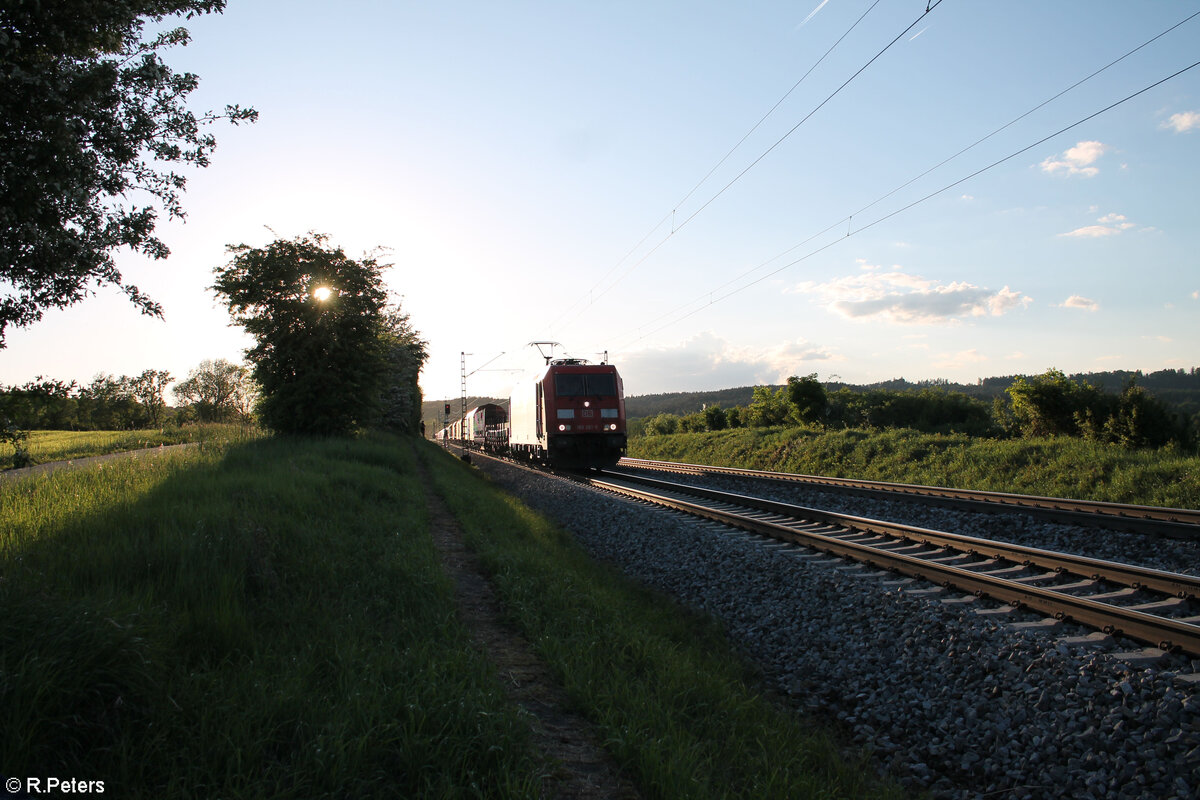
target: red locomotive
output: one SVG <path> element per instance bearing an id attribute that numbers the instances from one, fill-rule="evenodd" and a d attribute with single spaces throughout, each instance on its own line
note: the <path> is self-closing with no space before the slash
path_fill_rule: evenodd
<path id="1" fill-rule="evenodd" d="M 468 411 L 464 418 L 451 424 L 436 435 L 438 439 L 567 469 L 594 469 L 615 465 L 626 451 L 626 420 L 622 380 L 615 367 L 606 363 L 590 364 L 583 359 L 547 359 L 546 369 L 531 383 L 523 383 L 513 390 L 506 419 L 503 409 L 493 404 L 485 404 Z"/>

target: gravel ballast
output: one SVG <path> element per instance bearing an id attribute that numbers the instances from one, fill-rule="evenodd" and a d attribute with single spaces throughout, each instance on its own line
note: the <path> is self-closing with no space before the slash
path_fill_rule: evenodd
<path id="1" fill-rule="evenodd" d="M 1014 615 L 993 613 L 995 605 L 887 574 L 879 574 L 803 549 L 778 544 L 604 494 L 560 478 L 481 458 L 476 461 L 495 483 L 559 522 L 596 558 L 613 564 L 631 577 L 722 620 L 734 645 L 801 709 L 836 720 L 851 740 L 874 754 L 877 764 L 907 785 L 943 798 L 1193 798 L 1200 792 L 1200 687 L 1193 677 L 1200 663 L 1180 655 L 1144 660 L 1121 655 L 1140 646 L 1096 636 L 1081 645 L 1066 639 L 1090 633 L 1076 626 L 1013 628 Z M 1061 525 L 923 508 L 902 522 L 1065 550 L 1073 535 Z M 1178 552 L 1124 559 L 1178 571 L 1196 567 L 1195 546 L 1184 544 Z M 860 499 L 841 498 L 846 513 L 884 517 L 883 509 Z M 1114 546 L 1128 552 L 1137 540 L 1122 536 Z M 1000 536 L 996 525 L 1020 534 Z"/>

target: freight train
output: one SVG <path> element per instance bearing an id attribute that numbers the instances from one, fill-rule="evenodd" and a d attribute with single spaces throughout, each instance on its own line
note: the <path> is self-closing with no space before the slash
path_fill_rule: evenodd
<path id="1" fill-rule="evenodd" d="M 594 469 L 612 466 L 624 455 L 626 447 L 626 419 L 622 380 L 614 365 L 592 364 L 580 359 L 552 359 L 533 381 L 523 383 L 513 390 L 507 413 L 500 405 L 488 403 L 471 409 L 461 418 L 434 434 L 437 440 L 564 469 Z"/>

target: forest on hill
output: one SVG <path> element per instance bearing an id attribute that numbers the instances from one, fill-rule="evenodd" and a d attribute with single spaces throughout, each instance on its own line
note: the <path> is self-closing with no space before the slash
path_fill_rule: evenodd
<path id="1" fill-rule="evenodd" d="M 1187 416 L 1200 415 L 1200 366 L 1189 369 L 1165 370 L 1149 372 L 1123 370 L 1103 372 L 1078 373 L 1067 376 L 1071 381 L 1087 383 L 1106 393 L 1118 393 L 1132 382 L 1167 405 Z M 627 416 L 632 419 L 655 416 L 662 413 L 683 415 L 702 410 L 707 406 L 716 405 L 726 408 L 749 405 L 753 399 L 755 386 L 747 386 L 711 391 L 666 393 L 627 396 L 626 401 Z M 1005 394 L 1021 375 L 982 378 L 973 384 L 954 383 L 943 379 L 909 381 L 902 377 L 887 381 L 861 385 L 833 382 L 824 384 L 829 392 L 846 389 L 859 392 L 882 391 L 909 393 L 930 389 L 957 393 L 988 402 Z M 777 391 L 783 385 L 774 385 L 766 388 Z"/>

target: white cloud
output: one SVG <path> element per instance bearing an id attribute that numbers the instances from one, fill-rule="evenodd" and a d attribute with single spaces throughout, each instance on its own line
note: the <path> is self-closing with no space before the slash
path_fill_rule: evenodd
<path id="1" fill-rule="evenodd" d="M 1091 225 L 1082 227 L 1069 232 L 1059 234 L 1059 236 L 1066 237 L 1093 238 L 1098 238 L 1118 234 L 1120 229 L 1099 225 Z"/>
<path id="2" fill-rule="evenodd" d="M 1097 219 L 1100 224 L 1081 227 L 1058 235 L 1062 237 L 1091 238 L 1097 238 L 1115 235 L 1127 230 L 1137 227 L 1135 223 L 1129 222 L 1123 214 L 1109 213 Z"/>
<path id="3" fill-rule="evenodd" d="M 1174 114 L 1162 123 L 1160 127 L 1173 130 L 1177 133 L 1182 133 L 1194 130 L 1200 129 L 1200 111 L 1188 111 Z"/>
<path id="4" fill-rule="evenodd" d="M 1192 292 L 1190 296 L 1194 299 L 1200 299 L 1200 290 L 1197 290 Z"/>
<path id="5" fill-rule="evenodd" d="M 1072 295 L 1057 307 L 1079 309 L 1093 312 L 1099 310 L 1099 304 L 1094 300 L 1077 295 Z"/>
<path id="6" fill-rule="evenodd" d="M 784 342 L 765 350 L 760 347 L 738 347 L 711 332 L 703 332 L 677 345 L 631 352 L 620 357 L 621 371 L 627 393 L 638 394 L 673 391 L 693 391 L 741 386 L 784 382 L 788 376 L 816 372 L 815 365 L 843 360 L 831 350 L 800 338 Z"/>
<path id="7" fill-rule="evenodd" d="M 891 271 L 848 276 L 822 283 L 806 282 L 789 291 L 816 295 L 828 310 L 850 319 L 876 319 L 903 324 L 942 324 L 966 317 L 999 316 L 1014 308 L 1026 306 L 1032 300 L 1007 286 L 997 291 L 962 282 L 941 283 L 892 268 Z"/>
<path id="8" fill-rule="evenodd" d="M 1065 151 L 1061 156 L 1048 158 L 1041 163 L 1041 169 L 1045 172 L 1051 174 L 1062 172 L 1068 175 L 1081 175 L 1088 177 L 1098 174 L 1099 170 L 1093 165 L 1110 147 L 1098 141 L 1082 141 Z"/>

